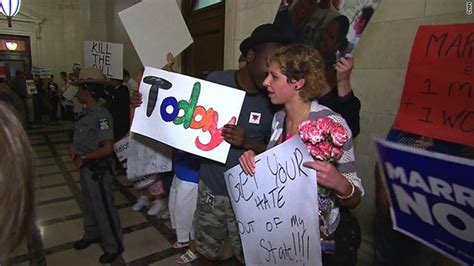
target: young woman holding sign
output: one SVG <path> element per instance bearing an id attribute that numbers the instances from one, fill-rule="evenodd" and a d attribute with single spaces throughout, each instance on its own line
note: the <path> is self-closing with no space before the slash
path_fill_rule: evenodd
<path id="1" fill-rule="evenodd" d="M 317 184 L 330 192 L 328 198 L 332 202 L 327 221 L 324 239 L 322 243 L 324 265 L 333 265 L 335 256 L 344 256 L 344 254 L 329 255 L 326 251 L 334 253 L 334 233 L 339 223 L 340 214 L 339 206 L 354 208 L 359 204 L 364 191 L 360 179 L 357 175 L 355 167 L 354 154 L 351 131 L 342 117 L 327 107 L 320 105 L 316 99 L 324 91 L 325 81 L 324 62 L 316 50 L 300 44 L 293 44 L 279 49 L 269 60 L 269 69 L 268 74 L 263 84 L 267 88 L 268 94 L 272 103 L 285 106 L 283 110 L 275 114 L 272 125 L 272 137 L 267 147 L 269 149 L 283 142 L 294 135 L 299 134 L 299 125 L 306 121 L 313 121 L 323 118 L 329 118 L 344 128 L 347 138 L 342 146 L 342 156 L 332 164 L 328 162 L 315 160 L 304 164 L 304 165 L 317 171 Z M 239 158 L 240 165 L 247 174 L 255 175 L 255 153 L 250 149 Z"/>

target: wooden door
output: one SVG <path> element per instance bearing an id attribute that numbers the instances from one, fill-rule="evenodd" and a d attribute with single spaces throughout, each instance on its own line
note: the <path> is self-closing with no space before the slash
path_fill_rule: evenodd
<path id="1" fill-rule="evenodd" d="M 185 50 L 182 55 L 182 69 L 184 74 L 203 79 L 211 72 L 223 69 L 224 53 L 224 40 L 225 6 L 223 1 L 205 8 L 194 10 L 198 0 L 184 0 L 182 5 L 184 18 L 192 36 L 194 41 L 192 45 Z"/>

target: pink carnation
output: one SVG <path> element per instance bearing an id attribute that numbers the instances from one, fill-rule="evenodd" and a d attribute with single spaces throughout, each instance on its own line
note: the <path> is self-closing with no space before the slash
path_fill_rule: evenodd
<path id="1" fill-rule="evenodd" d="M 342 147 L 348 138 L 346 129 L 341 125 L 328 117 L 323 117 L 314 121 L 308 120 L 301 123 L 298 128 L 299 135 L 305 144 L 309 153 L 317 160 L 332 162 L 341 158 L 343 151 Z"/>
<path id="2" fill-rule="evenodd" d="M 343 148 L 341 147 L 337 147 L 333 146 L 331 150 L 331 157 L 335 159 L 335 160 L 339 160 L 341 157 L 343 153 Z"/>
<path id="3" fill-rule="evenodd" d="M 318 145 L 319 148 L 321 153 L 322 153 L 324 160 L 330 159 L 331 155 L 331 151 L 332 147 L 331 143 L 327 142 L 323 142 Z"/>
<path id="4" fill-rule="evenodd" d="M 328 117 L 324 117 L 316 120 L 315 123 L 316 127 L 321 131 L 321 134 L 325 135 L 329 133 L 333 124 L 334 123 L 332 119 Z"/>
<path id="5" fill-rule="evenodd" d="M 332 128 L 331 129 L 331 135 L 332 141 L 336 146 L 340 146 L 341 147 L 346 143 L 348 138 L 347 134 L 347 130 L 341 125 L 338 123 L 334 123 Z"/>

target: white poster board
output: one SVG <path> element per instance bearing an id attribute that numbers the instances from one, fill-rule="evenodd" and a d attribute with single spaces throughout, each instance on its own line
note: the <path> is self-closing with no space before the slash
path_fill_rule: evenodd
<path id="1" fill-rule="evenodd" d="M 109 78 L 120 79 L 120 81 L 123 77 L 123 44 L 106 42 L 98 41 L 84 41 L 84 67 L 91 67 L 99 69 L 105 75 Z"/>
<path id="2" fill-rule="evenodd" d="M 114 143 L 114 151 L 119 161 L 122 162 L 126 160 L 127 160 L 127 156 L 129 145 L 129 136 L 125 136 L 125 137 Z"/>
<path id="3" fill-rule="evenodd" d="M 128 140 L 128 151 L 126 152 L 127 162 L 127 178 L 132 181 L 140 177 L 157 173 L 168 172 L 172 170 L 172 148 L 157 141 L 137 134 L 131 134 Z"/>
<path id="4" fill-rule="evenodd" d="M 322 265 L 321 255 L 316 177 L 315 171 L 303 166 L 304 162 L 313 160 L 299 136 L 294 136 L 285 142 L 261 154 L 256 157 L 256 176 L 247 176 L 238 165 L 225 172 L 226 185 L 236 218 L 244 252 L 245 265 Z"/>
<path id="5" fill-rule="evenodd" d="M 36 94 L 38 93 L 36 85 L 34 80 L 26 80 L 27 92 L 29 94 Z"/>
<path id="6" fill-rule="evenodd" d="M 140 89 L 143 99 L 142 105 L 135 109 L 135 113 L 131 131 L 147 136 L 184 151 L 224 163 L 226 162 L 230 146 L 221 135 L 221 130 L 225 124 L 235 124 L 238 120 L 245 95 L 244 91 L 224 86 L 207 81 L 175 73 L 147 67 L 142 78 Z M 156 85 L 152 86 L 151 83 L 160 84 L 161 88 Z"/>
<path id="7" fill-rule="evenodd" d="M 43 79 L 49 79 L 51 75 L 50 70 L 47 68 L 40 68 L 39 73 L 40 78 Z"/>
<path id="8" fill-rule="evenodd" d="M 79 88 L 77 86 L 69 85 L 68 85 L 65 91 L 62 96 L 68 100 L 72 101 L 76 95 Z"/>
<path id="9" fill-rule="evenodd" d="M 167 64 L 166 56 L 169 51 L 176 57 L 178 55 L 193 42 L 191 35 L 188 30 L 179 8 L 175 0 L 162 0 L 158 1 L 144 1 L 122 11 L 118 14 L 138 55 L 143 65 L 157 68 L 161 68 Z"/>

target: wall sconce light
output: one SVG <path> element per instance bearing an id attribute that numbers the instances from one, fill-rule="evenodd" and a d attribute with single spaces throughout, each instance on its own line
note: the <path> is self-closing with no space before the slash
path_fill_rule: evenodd
<path id="1" fill-rule="evenodd" d="M 1 0 L 1 3 L 0 10 L 3 15 L 7 17 L 8 23 L 8 27 L 12 27 L 12 26 L 11 22 L 13 17 L 19 12 L 21 3 L 21 0 Z"/>
<path id="2" fill-rule="evenodd" d="M 18 45 L 16 42 L 6 42 L 5 44 L 7 49 L 11 51 L 15 51 L 17 49 Z"/>

